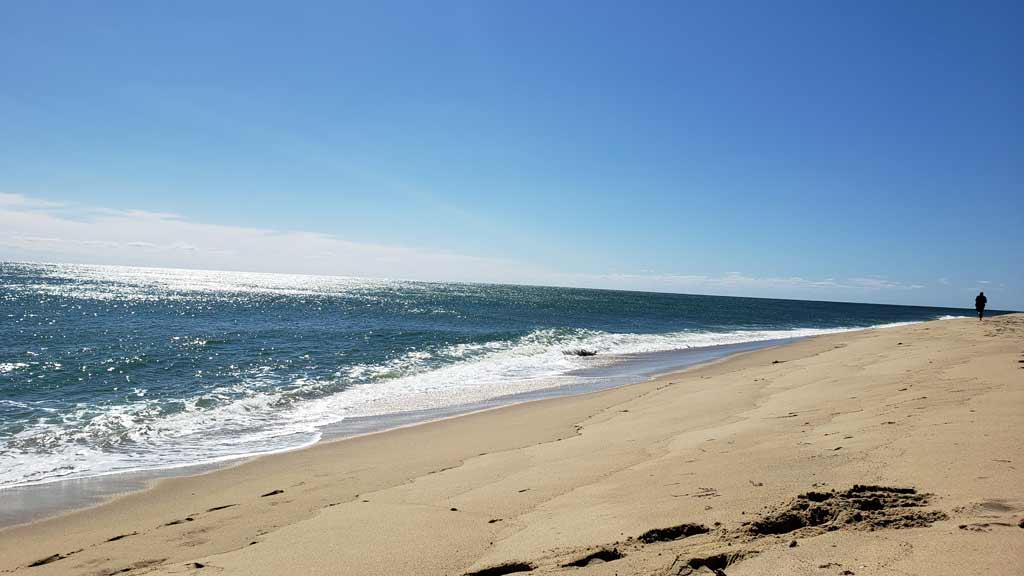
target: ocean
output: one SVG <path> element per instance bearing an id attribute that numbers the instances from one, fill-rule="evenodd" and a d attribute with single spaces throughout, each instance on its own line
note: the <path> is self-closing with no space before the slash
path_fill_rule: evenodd
<path id="1" fill-rule="evenodd" d="M 325 437 L 483 407 L 622 384 L 703 359 L 806 336 L 971 314 L 959 309 L 760 299 L 528 286 L 437 283 L 312 276 L 100 266 L 0 263 L 0 488 L 213 463 L 309 445 Z"/>

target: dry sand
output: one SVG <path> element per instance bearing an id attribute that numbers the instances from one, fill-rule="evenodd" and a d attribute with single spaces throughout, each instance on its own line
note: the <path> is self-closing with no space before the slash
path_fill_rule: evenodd
<path id="1" fill-rule="evenodd" d="M 0 532 L 0 572 L 23 574 L 455 575 L 516 573 L 597 575 L 719 573 L 741 575 L 1024 574 L 1024 329 L 1024 314 L 985 320 L 952 320 L 814 338 L 608 391 L 513 406 L 261 458 L 206 475 L 162 480 L 154 488 L 85 510 Z"/>

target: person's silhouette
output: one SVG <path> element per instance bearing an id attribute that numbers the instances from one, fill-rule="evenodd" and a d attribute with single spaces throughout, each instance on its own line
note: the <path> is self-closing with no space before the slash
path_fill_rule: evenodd
<path id="1" fill-rule="evenodd" d="M 979 321 L 983 319 L 984 311 L 985 307 L 987 303 L 987 298 L 982 290 L 975 299 L 975 306 L 979 317 Z"/>

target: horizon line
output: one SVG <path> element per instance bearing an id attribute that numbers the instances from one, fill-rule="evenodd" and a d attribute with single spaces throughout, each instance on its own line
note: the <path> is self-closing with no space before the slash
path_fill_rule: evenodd
<path id="1" fill-rule="evenodd" d="M 226 270 L 206 268 L 188 268 L 172 266 L 137 265 L 13 260 L 0 259 L 0 265 L 13 264 L 55 266 L 75 266 L 128 268 L 150 270 L 187 271 L 244 274 L 255 274 L 273 276 L 298 276 L 309 277 L 431 284 L 452 284 L 490 286 L 507 286 L 531 288 L 565 289 L 642 294 L 650 294 L 777 301 L 900 307 L 945 309 L 950 310 L 974 310 L 967 307 L 940 306 L 924 304 L 900 304 L 881 302 L 865 302 L 834 300 L 810 300 L 806 299 L 695 293 L 652 290 L 635 290 L 627 289 L 548 284 L 535 284 L 510 282 L 422 280 L 411 278 L 368 276 L 352 276 L 332 274 L 314 274 L 306 272 L 276 272 L 245 270 Z M 1015 310 L 988 310 L 994 313 L 1017 313 L 1022 312 Z"/>

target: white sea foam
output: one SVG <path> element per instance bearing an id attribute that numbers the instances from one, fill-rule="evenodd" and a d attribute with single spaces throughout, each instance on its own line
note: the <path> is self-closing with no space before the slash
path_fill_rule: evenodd
<path id="1" fill-rule="evenodd" d="M 265 380 L 274 376 L 255 370 L 244 383 L 180 401 L 177 411 L 168 412 L 166 404 L 133 391 L 138 399 L 128 404 L 104 406 L 81 405 L 58 418 L 44 419 L 18 433 L 0 452 L 0 486 L 32 484 L 136 470 L 188 466 L 301 447 L 318 441 L 321 427 L 352 417 L 378 416 L 410 411 L 455 407 L 512 395 L 583 382 L 571 373 L 582 368 L 612 364 L 625 355 L 794 338 L 849 331 L 859 328 L 736 331 L 721 332 L 677 332 L 665 334 L 619 334 L 588 330 L 538 330 L 515 340 L 449 346 L 435 352 L 415 351 L 381 364 L 353 366 L 337 378 L 357 383 L 339 391 L 338 381 L 298 379 L 283 387 Z M 581 357 L 564 353 L 583 348 L 599 353 L 594 357 Z M 432 360 L 447 360 L 441 368 L 430 368 Z"/>
<path id="2" fill-rule="evenodd" d="M 12 372 L 19 369 L 28 367 L 30 365 L 26 363 L 16 362 L 10 362 L 6 363 L 0 363 L 0 373 L 5 373 Z"/>

